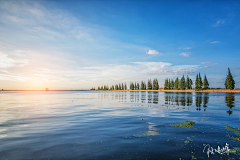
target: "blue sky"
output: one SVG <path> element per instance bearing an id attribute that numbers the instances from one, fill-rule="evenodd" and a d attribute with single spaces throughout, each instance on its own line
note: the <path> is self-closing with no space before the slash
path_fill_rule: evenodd
<path id="1" fill-rule="evenodd" d="M 230 68 L 236 83 L 236 87 L 240 89 L 240 42 L 240 1 L 135 1 L 44 1 L 40 1 L 0 1 L 0 88 L 7 89 L 88 89 L 102 85 L 110 85 L 123 82 L 138 81 L 157 78 L 162 87 L 165 78 L 174 78 L 188 75 L 195 81 L 196 74 L 200 72 L 203 78 L 206 73 L 211 87 L 223 87 L 228 67 Z"/>

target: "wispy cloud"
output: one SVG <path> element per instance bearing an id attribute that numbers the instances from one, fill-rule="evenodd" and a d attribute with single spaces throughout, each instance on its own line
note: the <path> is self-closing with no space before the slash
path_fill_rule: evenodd
<path id="1" fill-rule="evenodd" d="M 180 75 L 189 74 L 194 72 L 199 69 L 199 66 L 197 65 L 175 65 L 177 66 L 172 66 L 167 68 L 167 69 L 158 70 L 157 72 L 160 74 L 165 75 Z"/>
<path id="2" fill-rule="evenodd" d="M 14 59 L 9 57 L 7 54 L 3 53 L 0 51 L 0 68 L 4 68 L 17 67 L 25 67 L 23 66 L 29 65 L 29 61 L 26 59 L 16 59 L 16 58 Z"/>
<path id="3" fill-rule="evenodd" d="M 207 64 L 212 62 L 201 62 L 201 64 Z"/>
<path id="4" fill-rule="evenodd" d="M 219 27 L 219 26 L 224 24 L 225 22 L 225 20 L 224 19 L 221 19 L 217 20 L 213 26 L 214 27 Z"/>
<path id="5" fill-rule="evenodd" d="M 178 49 L 188 50 L 192 48 L 190 47 L 179 47 Z"/>
<path id="6" fill-rule="evenodd" d="M 203 68 L 213 68 L 209 66 L 202 66 L 204 67 L 200 67 L 200 69 Z"/>
<path id="7" fill-rule="evenodd" d="M 234 67 L 236 68 L 232 68 L 232 70 L 236 70 L 240 69 L 240 67 Z"/>
<path id="8" fill-rule="evenodd" d="M 213 44 L 220 43 L 220 41 L 211 41 L 213 42 L 209 42 Z"/>
<path id="9" fill-rule="evenodd" d="M 159 51 L 155 50 L 148 50 L 150 51 L 146 52 L 146 54 L 154 55 L 159 54 Z M 162 54 L 161 52 L 160 54 Z"/>
<path id="10" fill-rule="evenodd" d="M 186 57 L 190 57 L 188 56 L 192 53 L 190 52 L 184 52 L 180 54 L 179 55 Z"/>

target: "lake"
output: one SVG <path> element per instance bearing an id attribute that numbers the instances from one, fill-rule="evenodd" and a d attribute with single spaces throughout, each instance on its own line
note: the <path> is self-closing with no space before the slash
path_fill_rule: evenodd
<path id="1" fill-rule="evenodd" d="M 16 91 L 0 91 L 0 160 L 36 159 L 41 160 L 61 160 L 65 159 L 94 160 L 120 160 L 137 159 L 141 160 L 170 159 L 182 160 L 185 159 L 240 159 L 240 93 L 187 93 L 155 92 L 115 91 Z"/>

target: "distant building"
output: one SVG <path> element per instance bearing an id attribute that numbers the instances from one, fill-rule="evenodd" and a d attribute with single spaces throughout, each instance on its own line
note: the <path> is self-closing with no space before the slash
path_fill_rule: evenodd
<path id="1" fill-rule="evenodd" d="M 49 91 L 48 87 L 47 89 L 46 87 L 46 91 Z"/>

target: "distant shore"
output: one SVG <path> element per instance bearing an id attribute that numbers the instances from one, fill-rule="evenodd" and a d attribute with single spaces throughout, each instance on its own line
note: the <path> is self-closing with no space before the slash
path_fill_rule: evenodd
<path id="1" fill-rule="evenodd" d="M 240 89 L 232 89 L 234 90 L 226 89 L 209 89 L 197 91 L 195 91 L 195 89 L 178 90 L 168 90 L 160 89 L 158 90 L 111 90 L 112 91 L 141 91 L 145 92 L 143 91 L 147 92 L 145 91 L 150 92 L 196 92 L 211 93 L 217 93 L 215 92 L 224 93 L 240 93 Z M 107 91 L 111 91 L 109 90 L 107 90 Z"/>
<path id="2" fill-rule="evenodd" d="M 1 91 L 47 91 L 45 92 L 52 91 L 90 91 L 88 90 L 46 90 L 48 91 L 44 90 L 0 90 Z"/>

